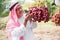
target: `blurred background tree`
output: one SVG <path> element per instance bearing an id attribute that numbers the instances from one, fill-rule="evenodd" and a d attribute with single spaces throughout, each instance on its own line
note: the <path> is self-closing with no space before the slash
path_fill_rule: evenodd
<path id="1" fill-rule="evenodd" d="M 6 7 L 6 5 L 9 0 L 0 0 L 0 17 L 4 17 L 8 16 L 9 11 Z"/>
<path id="2" fill-rule="evenodd" d="M 50 14 L 50 18 L 51 17 L 55 14 L 57 7 L 55 3 L 55 0 L 46 0 L 46 5 L 48 8 Z"/>
<path id="3" fill-rule="evenodd" d="M 37 0 L 33 0 L 34 2 L 33 3 L 26 3 L 27 0 L 19 0 L 19 2 L 22 6 L 24 11 L 27 12 L 30 7 L 32 7 L 32 6 L 40 6 L 44 4 L 41 4 L 41 2 L 43 3 L 46 4 L 47 7 L 49 11 L 50 14 L 50 16 L 53 16 L 55 14 L 55 10 L 56 10 L 56 5 L 55 5 L 55 1 L 54 0 L 43 0 L 41 1 L 39 0 L 37 1 Z M 6 8 L 6 5 L 9 6 L 7 5 L 8 4 L 8 1 L 10 1 L 10 0 L 0 0 L 0 17 L 5 17 L 8 16 L 9 13 L 9 8 Z M 40 1 L 39 3 L 38 1 Z M 43 1 L 43 2 L 42 2 Z"/>

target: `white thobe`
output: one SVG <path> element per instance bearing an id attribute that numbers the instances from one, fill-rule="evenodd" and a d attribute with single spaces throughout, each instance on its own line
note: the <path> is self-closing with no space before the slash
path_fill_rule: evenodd
<path id="1" fill-rule="evenodd" d="M 12 32 L 11 31 L 11 36 L 12 40 L 19 40 L 19 37 L 22 36 L 23 36 L 24 40 L 35 40 L 35 37 L 32 31 L 32 29 L 36 27 L 37 25 L 37 23 L 35 22 L 31 22 L 30 24 L 30 21 L 27 22 L 26 27 L 23 25 L 24 19 L 25 16 L 23 16 L 19 19 L 20 25 L 20 27 L 18 27 L 14 28 Z"/>

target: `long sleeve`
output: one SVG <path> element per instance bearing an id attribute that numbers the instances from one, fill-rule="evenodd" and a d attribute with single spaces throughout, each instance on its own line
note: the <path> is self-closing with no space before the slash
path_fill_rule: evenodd
<path id="1" fill-rule="evenodd" d="M 11 31 L 11 36 L 14 37 L 18 37 L 23 36 L 26 29 L 25 28 L 23 24 L 19 27 L 14 28 L 12 32 Z"/>
<path id="2" fill-rule="evenodd" d="M 36 22 L 32 22 L 30 28 L 32 29 L 37 27 L 37 23 Z"/>

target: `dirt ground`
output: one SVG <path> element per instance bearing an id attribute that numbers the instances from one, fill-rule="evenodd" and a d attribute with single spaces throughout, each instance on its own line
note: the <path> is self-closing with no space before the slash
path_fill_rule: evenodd
<path id="1" fill-rule="evenodd" d="M 55 24 L 43 23 L 44 22 L 38 24 L 38 25 L 33 31 L 36 38 L 36 40 L 60 40 L 60 27 L 58 26 L 53 25 Z M 5 30 L 0 30 L 0 40 L 7 40 L 7 31 Z"/>

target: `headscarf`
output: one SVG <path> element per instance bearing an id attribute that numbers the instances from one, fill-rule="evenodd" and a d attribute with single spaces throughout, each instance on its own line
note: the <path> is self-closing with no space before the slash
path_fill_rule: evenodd
<path id="1" fill-rule="evenodd" d="M 6 26 L 6 29 L 10 31 L 8 34 L 8 40 L 11 40 L 11 32 L 14 28 L 19 27 L 20 27 L 20 23 L 18 22 L 18 18 L 16 13 L 16 9 L 19 5 L 21 8 L 20 4 L 16 4 L 12 10 L 10 10 L 9 17 L 10 18 Z M 23 36 L 18 38 L 20 39 L 18 40 L 23 40 Z"/>
<path id="2" fill-rule="evenodd" d="M 16 4 L 12 10 L 11 9 L 9 15 L 10 19 L 9 17 L 9 22 L 7 24 L 6 28 L 12 30 L 12 29 L 20 26 L 20 22 L 19 24 L 18 19 L 16 12 L 16 9 L 19 5 L 20 7 L 20 4 Z"/>

